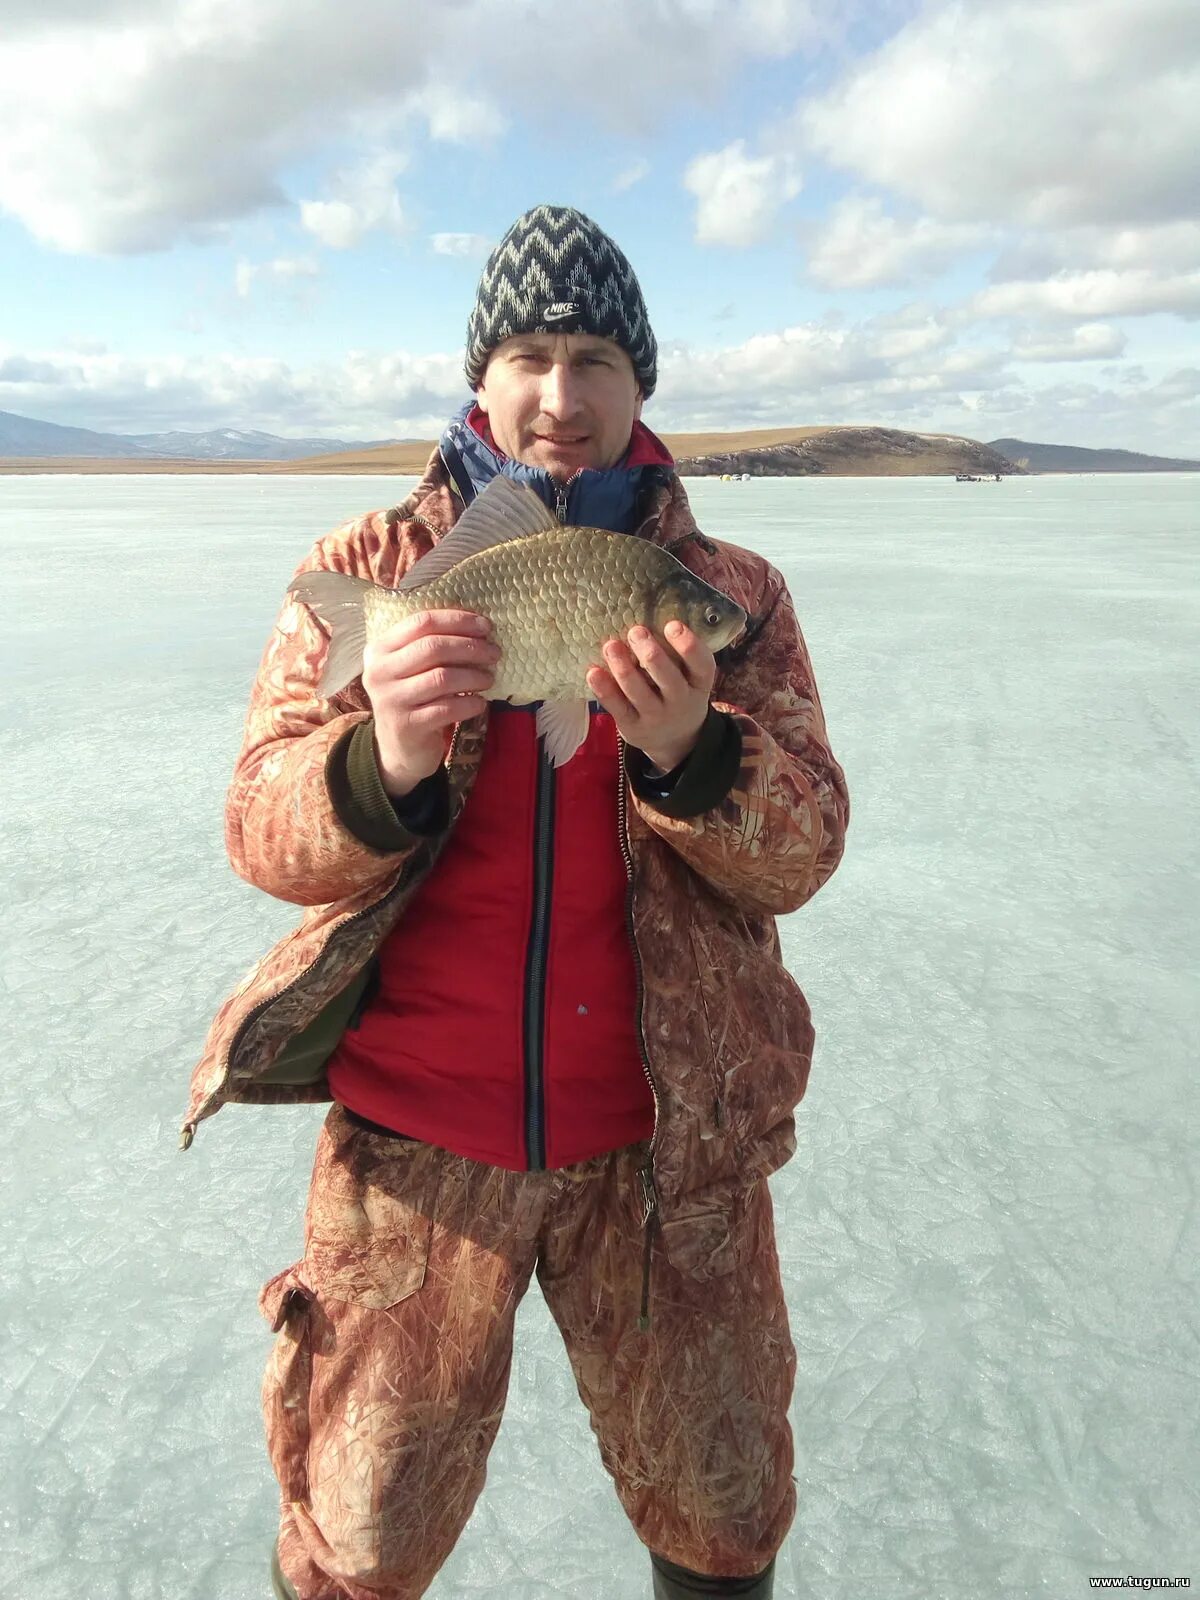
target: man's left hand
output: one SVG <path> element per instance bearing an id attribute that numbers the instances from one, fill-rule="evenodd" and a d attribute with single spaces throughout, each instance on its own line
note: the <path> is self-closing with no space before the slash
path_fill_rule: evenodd
<path id="1" fill-rule="evenodd" d="M 640 750 L 664 773 L 673 769 L 689 756 L 708 714 L 709 701 L 717 670 L 713 653 L 684 623 L 671 621 L 664 630 L 666 644 L 647 628 L 638 625 L 628 631 L 627 642 L 609 639 L 603 647 L 605 666 L 590 668 L 585 679 L 592 694 L 612 717 L 626 743 Z"/>

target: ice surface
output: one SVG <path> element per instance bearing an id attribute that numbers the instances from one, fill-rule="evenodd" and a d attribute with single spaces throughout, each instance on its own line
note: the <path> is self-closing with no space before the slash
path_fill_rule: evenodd
<path id="1" fill-rule="evenodd" d="M 845 860 L 827 887 L 783 924 L 785 951 L 812 1005 L 818 1044 L 795 1157 L 771 1182 L 799 1372 L 793 1408 L 800 1509 L 779 1560 L 778 1600 L 961 1600 L 1086 1594 L 1088 1575 L 1199 1575 L 1196 1143 L 1198 738 L 1196 545 L 1200 478 L 1092 476 L 967 485 L 935 480 L 693 481 L 688 487 L 706 530 L 757 547 L 784 568 L 854 805 Z M 226 1108 L 177 1151 L 188 1077 L 213 1011 L 250 965 L 300 914 L 237 880 L 223 855 L 222 808 L 253 673 L 287 581 L 313 540 L 345 517 L 403 495 L 401 480 L 175 477 L 0 478 L 6 686 L 0 721 L 3 791 L 5 1069 L 0 1086 L 5 1247 L 0 1256 L 0 1594 L 31 1600 L 265 1600 L 278 1493 L 263 1447 L 258 1390 L 271 1337 L 254 1304 L 261 1283 L 301 1253 L 303 1203 L 323 1108 Z M 645 1554 L 614 1497 L 536 1280 L 520 1311 L 509 1403 L 476 1513 L 431 1591 L 434 1600 L 633 1600 L 650 1594 Z"/>

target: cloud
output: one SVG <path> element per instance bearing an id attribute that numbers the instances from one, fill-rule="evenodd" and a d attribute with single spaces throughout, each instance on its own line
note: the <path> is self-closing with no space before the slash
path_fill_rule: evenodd
<path id="1" fill-rule="evenodd" d="M 439 433 L 451 411 L 468 397 L 461 355 L 352 352 L 341 361 L 299 366 L 274 358 L 231 355 L 135 357 L 107 353 L 90 356 L 52 352 L 25 353 L 0 349 L 0 408 L 47 420 L 120 432 L 204 429 L 219 426 L 258 428 L 282 434 L 381 437 Z"/>
<path id="2" fill-rule="evenodd" d="M 0 384 L 17 386 L 42 385 L 58 386 L 71 368 L 55 360 L 31 359 L 22 355 L 12 355 L 0 360 Z"/>
<path id="3" fill-rule="evenodd" d="M 930 6 L 828 93 L 800 108 L 797 121 L 801 135 L 830 161 L 910 199 L 942 219 L 1000 221 L 1038 226 L 1113 223 L 1138 224 L 1192 217 L 1195 207 L 1196 150 L 1200 145 L 1200 11 L 1192 0 L 1090 0 L 959 0 Z"/>
<path id="4" fill-rule="evenodd" d="M 1119 390 L 1083 383 L 1065 383 L 1037 389 L 1010 388 L 982 398 L 976 410 L 978 439 L 993 437 L 992 428 L 1029 440 L 1080 445 L 1084 447 L 1124 448 L 1191 459 L 1196 459 L 1194 410 L 1190 415 L 1180 403 L 1192 397 L 1187 369 L 1152 385 L 1132 386 Z"/>
<path id="5" fill-rule="evenodd" d="M 982 317 L 1056 315 L 1072 319 L 1171 312 L 1188 319 L 1200 316 L 1200 271 L 1162 275 L 1150 269 L 1100 270 L 1059 273 L 1042 281 L 1016 280 L 992 285 L 976 294 L 968 304 L 975 314 Z"/>
<path id="6" fill-rule="evenodd" d="M 646 177 L 650 170 L 650 163 L 644 157 L 637 160 L 628 167 L 624 169 L 613 179 L 611 187 L 614 192 L 623 192 L 628 190 Z"/>
<path id="7" fill-rule="evenodd" d="M 993 230 L 976 224 L 942 223 L 925 216 L 907 222 L 886 214 L 880 198 L 849 194 L 834 207 L 809 252 L 808 271 L 814 281 L 830 288 L 859 288 L 901 284 L 935 275 L 956 259 L 994 238 Z"/>
<path id="8" fill-rule="evenodd" d="M 255 280 L 271 279 L 284 282 L 293 281 L 299 278 L 312 278 L 319 275 L 319 266 L 313 257 L 299 258 L 280 258 L 256 264 L 240 259 L 235 267 L 235 288 L 240 299 L 249 297 Z"/>
<path id="9" fill-rule="evenodd" d="M 931 356 L 950 347 L 954 341 L 955 335 L 950 316 L 939 309 L 915 303 L 875 317 L 866 324 L 875 347 L 886 360 L 899 361 Z"/>
<path id="10" fill-rule="evenodd" d="M 25 34 L 43 32 L 49 27 L 60 28 L 80 23 L 113 22 L 145 17 L 161 11 L 167 0 L 4 0 L 4 26 L 6 38 L 13 40 Z"/>
<path id="11" fill-rule="evenodd" d="M 1186 401 L 1200 398 L 1200 368 L 1192 367 L 1177 370 L 1157 383 L 1151 392 L 1156 399 L 1171 401 Z"/>
<path id="12" fill-rule="evenodd" d="M 322 243 L 334 249 L 351 248 L 360 241 L 370 224 L 351 203 L 340 200 L 328 201 L 304 201 L 300 206 L 302 226 Z"/>
<path id="13" fill-rule="evenodd" d="M 283 176 L 335 145 L 353 151 L 385 145 L 414 152 L 419 136 L 485 146 L 498 140 L 511 116 L 558 139 L 597 124 L 633 136 L 666 120 L 677 106 L 703 107 L 722 91 L 743 60 L 777 57 L 843 25 L 833 0 L 612 0 L 603 8 L 570 9 L 544 0 L 450 0 L 418 12 L 389 0 L 343 0 L 338 6 L 289 5 L 283 0 L 179 0 L 170 5 L 62 0 L 42 8 L 17 0 L 18 27 L 11 26 L 8 7 L 0 47 L 0 206 L 43 242 L 69 252 L 124 253 L 163 249 L 181 239 L 211 237 L 242 217 L 291 204 Z M 306 226 L 325 242 L 343 247 L 373 223 L 352 194 L 305 194 Z M 547 47 L 560 62 L 586 62 L 586 70 L 547 71 Z"/>
<path id="14" fill-rule="evenodd" d="M 399 235 L 405 231 L 405 218 L 395 186 L 395 179 L 408 163 L 407 155 L 392 148 L 374 151 L 354 167 L 337 173 L 330 186 L 331 199 L 301 201 L 301 225 L 331 249 L 353 248 L 370 231 L 383 230 Z"/>
<path id="15" fill-rule="evenodd" d="M 1011 352 L 930 307 L 917 303 L 855 324 L 831 317 L 761 334 L 734 344 L 703 346 L 665 341 L 660 350 L 660 381 L 646 420 L 658 431 L 838 423 L 879 425 L 987 439 L 1004 434 L 1069 443 L 1118 446 L 1186 457 L 1195 455 L 1200 370 L 1193 366 L 1150 376 L 1123 366 L 1099 382 L 1043 385 L 1032 331 Z M 468 394 L 460 351 L 417 356 L 401 351 L 356 351 L 341 360 L 308 364 L 224 354 L 132 358 L 112 353 L 0 349 L 0 408 L 57 422 L 132 433 L 225 426 L 259 428 L 285 435 L 434 438 Z M 1071 347 L 1099 339 L 1087 333 Z M 1032 364 L 1014 371 L 1014 359 Z"/>
<path id="16" fill-rule="evenodd" d="M 1042 329 L 1026 330 L 1016 336 L 1012 352 L 1015 359 L 1036 362 L 1051 362 L 1108 359 L 1122 354 L 1127 342 L 1125 334 L 1114 326 L 1102 323 L 1086 323 L 1064 332 L 1048 331 Z"/>
<path id="17" fill-rule="evenodd" d="M 751 337 L 737 345 L 704 349 L 678 341 L 660 354 L 660 379 L 653 403 L 671 418 L 651 425 L 706 428 L 834 421 L 924 427 L 914 414 L 928 415 L 931 406 L 959 410 L 964 393 L 994 386 L 1009 357 L 1003 349 L 955 346 L 955 331 L 946 317 L 917 303 L 855 324 L 834 316 Z"/>
<path id="18" fill-rule="evenodd" d="M 0 378 L 0 407 L 38 417 L 106 430 L 135 432 L 227 426 L 258 427 L 280 433 L 373 437 L 434 435 L 468 395 L 460 351 L 417 356 L 402 352 L 352 352 L 341 361 L 300 366 L 278 359 L 232 355 L 139 357 L 0 349 L 0 360 L 21 380 Z M 886 323 L 844 327 L 813 323 L 758 336 L 737 345 L 697 351 L 681 343 L 663 348 L 652 426 L 680 426 L 693 415 L 721 426 L 763 417 L 800 421 L 844 416 L 847 410 L 902 412 L 906 397 L 946 388 L 936 374 L 937 353 L 926 348 L 891 357 L 884 353 L 904 322 L 901 316 Z"/>
<path id="19" fill-rule="evenodd" d="M 760 54 L 777 58 L 786 57 L 805 44 L 832 37 L 838 31 L 835 25 L 840 8 L 814 4 L 805 0 L 742 0 L 741 4 L 733 8 L 728 24 L 733 39 Z M 695 9 L 702 15 L 706 8 L 702 4 Z"/>
<path id="20" fill-rule="evenodd" d="M 331 107 L 343 90 L 321 54 L 321 29 L 297 32 L 281 5 L 254 0 L 240 13 L 221 0 L 184 0 L 177 10 L 119 27 L 99 23 L 35 34 L 0 45 L 0 202 L 42 240 L 65 250 L 125 252 L 162 248 L 180 237 L 204 237 L 220 225 L 258 210 L 287 203 L 277 172 L 285 158 L 327 133 Z M 342 66 L 357 69 L 364 104 L 381 91 L 379 67 L 354 29 L 343 29 Z M 406 69 L 400 66 L 392 93 L 403 93 Z"/>
<path id="21" fill-rule="evenodd" d="M 1107 382 L 1121 384 L 1127 386 L 1146 386 L 1150 380 L 1145 366 L 1126 360 L 1100 369 L 1100 374 Z"/>
<path id="22" fill-rule="evenodd" d="M 484 259 L 490 252 L 493 243 L 488 237 L 474 233 L 438 232 L 430 236 L 431 247 L 435 254 L 462 259 Z"/>
<path id="23" fill-rule="evenodd" d="M 507 128 L 507 119 L 490 98 L 452 88 L 443 80 L 428 86 L 408 99 L 407 106 L 424 117 L 431 138 L 437 141 L 465 145 L 488 142 L 499 137 Z"/>
<path id="24" fill-rule="evenodd" d="M 1200 222 L 1181 221 L 1135 228 L 1091 226 L 1023 234 L 1008 241 L 991 266 L 989 277 L 994 282 L 1045 277 L 1059 271 L 1106 267 L 1124 271 L 1130 268 L 1149 268 L 1161 273 L 1192 270 L 1200 260 Z"/>
<path id="25" fill-rule="evenodd" d="M 770 235 L 778 209 L 799 192 L 802 183 L 789 158 L 772 154 L 759 157 L 748 157 L 744 140 L 738 140 L 719 151 L 703 154 L 691 161 L 684 174 L 684 187 L 697 197 L 695 237 L 697 243 L 742 247 L 762 242 Z"/>

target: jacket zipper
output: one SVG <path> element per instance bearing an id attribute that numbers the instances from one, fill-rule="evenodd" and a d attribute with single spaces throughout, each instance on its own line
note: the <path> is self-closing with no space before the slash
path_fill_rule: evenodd
<path id="1" fill-rule="evenodd" d="M 633 911 L 634 889 L 634 865 L 628 830 L 626 744 L 620 738 L 618 811 L 620 842 L 627 875 L 626 924 L 635 967 L 636 981 L 635 1024 L 643 1068 L 653 1094 L 655 1107 L 654 1126 L 644 1165 L 637 1172 L 642 1193 L 644 1244 L 642 1295 L 638 1327 L 643 1332 L 649 1329 L 649 1286 L 653 1230 L 659 1226 L 658 1200 L 653 1173 L 653 1157 L 658 1131 L 660 1108 L 659 1096 L 650 1067 L 643 1029 L 644 975 L 635 930 Z"/>
<path id="2" fill-rule="evenodd" d="M 556 496 L 555 513 L 560 523 L 566 524 L 567 501 L 571 487 L 584 469 L 579 468 L 563 483 L 556 486 Z"/>
<path id="3" fill-rule="evenodd" d="M 642 1215 L 644 1239 L 642 1293 L 638 1323 L 639 1331 L 646 1332 L 650 1326 L 649 1293 L 653 1234 L 659 1224 L 659 1211 L 653 1171 L 653 1155 L 658 1132 L 660 1105 L 658 1093 L 650 1067 L 642 1023 L 644 1004 L 644 975 L 636 937 L 633 914 L 634 882 L 634 866 L 628 831 L 626 745 L 619 737 L 619 777 L 618 808 L 620 844 L 627 874 L 626 925 L 635 967 L 636 983 L 635 1025 L 643 1069 L 652 1092 L 655 1108 L 654 1125 L 645 1163 L 637 1172 L 642 1196 Z M 567 484 L 559 487 L 556 499 L 556 511 L 560 521 L 565 523 L 568 488 L 576 473 Z"/>
<path id="4" fill-rule="evenodd" d="M 259 1004 L 247 1015 L 230 1044 L 226 1059 L 224 1077 L 228 1077 L 240 1045 L 248 1031 L 260 1017 L 306 978 L 326 955 L 330 944 L 328 940 L 313 961 L 282 989 Z M 344 929 L 375 911 L 402 892 L 413 875 L 415 861 L 411 858 L 405 864 L 395 885 L 386 895 L 346 920 L 332 937 L 340 937 Z M 179 1147 L 182 1152 L 188 1150 L 193 1142 L 198 1122 L 188 1122 L 183 1125 Z M 458 743 L 460 728 L 456 724 L 446 759 L 446 767 L 450 767 Z"/>

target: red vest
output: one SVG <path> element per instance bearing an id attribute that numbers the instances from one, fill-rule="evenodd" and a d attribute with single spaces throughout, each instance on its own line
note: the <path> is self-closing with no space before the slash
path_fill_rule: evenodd
<path id="1" fill-rule="evenodd" d="M 538 769 L 534 713 L 494 702 L 477 779 L 438 861 L 380 950 L 380 989 L 356 1030 L 347 1030 L 326 1069 L 332 1097 L 367 1119 L 470 1158 L 513 1170 L 562 1167 L 652 1136 L 654 1099 L 643 1065 L 635 1027 L 636 975 L 626 915 L 627 875 L 618 833 L 618 757 L 615 725 L 606 713 L 593 711 L 587 741 L 567 764 L 543 780 L 553 788 L 552 807 L 543 806 L 542 840 L 535 839 Z"/>

